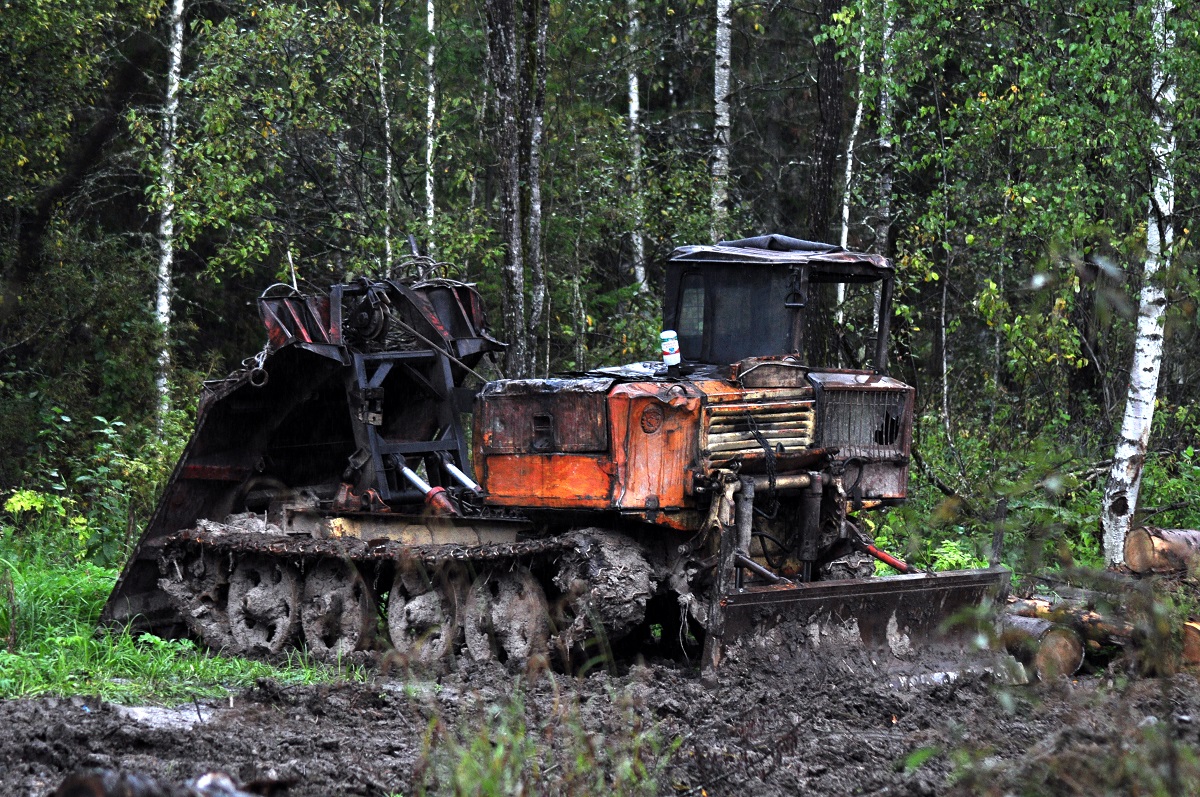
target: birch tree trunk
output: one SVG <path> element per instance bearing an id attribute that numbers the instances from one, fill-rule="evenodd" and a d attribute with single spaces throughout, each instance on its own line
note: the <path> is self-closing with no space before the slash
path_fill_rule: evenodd
<path id="1" fill-rule="evenodd" d="M 541 155 L 544 132 L 544 116 L 547 72 L 546 53 L 550 7 L 549 0 L 525 0 L 526 34 L 533 44 L 532 65 L 531 109 L 526 120 L 529 125 L 529 138 L 526 183 L 529 195 L 525 247 L 530 270 L 531 288 L 529 315 L 529 328 L 536 336 L 541 334 L 547 295 L 545 271 L 542 260 L 542 190 L 540 174 Z M 530 353 L 528 371 L 532 373 L 537 350 Z M 549 348 L 548 333 L 545 337 L 545 348 Z"/>
<path id="2" fill-rule="evenodd" d="M 858 83 L 856 94 L 855 112 L 850 133 L 845 150 L 845 162 L 841 214 L 841 227 L 840 244 L 843 249 L 849 249 L 850 212 L 854 165 L 854 153 L 863 115 L 863 83 L 865 75 L 865 60 L 866 34 L 865 20 L 860 43 L 857 73 Z M 841 322 L 841 304 L 844 300 L 845 288 L 844 283 L 838 283 L 839 323 Z"/>
<path id="3" fill-rule="evenodd" d="M 436 258 L 436 244 L 434 228 L 436 210 L 434 168 L 436 137 L 436 75 L 435 71 L 436 59 L 436 12 L 435 0 L 427 0 L 426 11 L 427 32 L 429 40 L 426 56 L 426 84 L 427 94 L 425 128 L 425 201 L 426 253 L 432 258 Z"/>
<path id="4" fill-rule="evenodd" d="M 640 131 L 640 84 L 637 66 L 638 62 L 640 26 L 638 0 L 628 0 L 628 15 L 627 44 L 629 61 L 628 84 L 628 126 L 631 155 L 630 187 L 632 194 L 633 213 L 631 237 L 632 251 L 632 267 L 634 282 L 639 293 L 646 291 L 645 244 L 643 235 L 644 219 L 644 201 L 641 176 L 642 162 L 642 145 Z"/>
<path id="5" fill-rule="evenodd" d="M 156 285 L 156 316 L 161 332 L 156 388 L 159 398 L 158 429 L 162 429 L 166 413 L 170 409 L 169 376 L 171 365 L 170 334 L 174 249 L 174 230 L 176 159 L 175 153 L 179 97 L 183 50 L 184 0 L 173 0 L 169 18 L 170 38 L 166 93 L 164 106 L 160 170 L 160 189 L 163 197 L 159 215 L 158 235 L 159 257 Z"/>
<path id="6" fill-rule="evenodd" d="M 728 190 L 730 153 L 730 108 L 732 0 L 717 0 L 714 81 L 714 108 L 715 114 L 713 156 L 711 171 L 712 188 L 711 201 L 711 232 L 714 243 L 725 237 L 728 220 L 729 204 Z"/>
<path id="7" fill-rule="evenodd" d="M 1155 0 L 1152 21 L 1154 53 L 1150 86 L 1153 115 L 1158 134 L 1151 146 L 1152 155 L 1146 253 L 1140 297 L 1134 354 L 1124 416 L 1105 492 L 1101 518 L 1105 556 L 1110 566 L 1124 563 L 1124 544 L 1138 500 L 1144 462 L 1153 416 L 1163 353 L 1163 316 L 1167 298 L 1157 275 L 1169 262 L 1173 238 L 1172 222 L 1174 198 L 1174 183 L 1171 159 L 1176 148 L 1170 114 L 1175 100 L 1174 83 L 1163 64 L 1175 41 L 1166 21 L 1174 6 L 1172 0 Z"/>
<path id="8" fill-rule="evenodd" d="M 845 151 L 845 162 L 841 214 L 841 227 L 840 244 L 843 249 L 849 249 L 850 215 L 854 165 L 854 153 L 863 115 L 863 84 L 865 76 L 865 55 L 867 34 L 865 17 L 862 24 L 857 73 L 857 81 L 855 113 Z M 844 322 L 844 305 L 846 293 L 845 283 L 838 282 L 837 287 L 836 323 L 839 330 Z M 842 346 L 838 346 L 838 363 L 843 363 Z"/>
<path id="9" fill-rule="evenodd" d="M 389 99 L 387 92 L 385 67 L 387 32 L 385 25 L 384 0 L 379 0 L 377 11 L 377 22 L 379 39 L 377 73 L 377 79 L 384 140 L 384 176 L 383 197 L 384 207 L 383 230 L 383 259 L 381 275 L 387 276 L 393 262 L 393 255 L 391 229 L 393 171 L 394 167 L 392 151 L 393 147 Z"/>

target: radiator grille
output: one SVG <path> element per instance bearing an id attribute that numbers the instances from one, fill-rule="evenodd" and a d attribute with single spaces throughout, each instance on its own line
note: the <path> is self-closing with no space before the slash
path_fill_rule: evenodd
<path id="1" fill-rule="evenodd" d="M 764 448 L 754 435 L 755 429 L 775 452 L 793 453 L 812 446 L 814 430 L 813 402 L 807 399 L 742 402 L 730 404 L 713 405 L 708 408 L 707 445 L 711 460 L 716 466 L 736 458 L 749 459 L 764 456 Z"/>
<path id="2" fill-rule="evenodd" d="M 874 460 L 894 458 L 905 454 L 904 420 L 907 396 L 907 392 L 875 391 L 826 390 L 822 395 L 819 416 L 819 446 L 839 448 L 839 457 Z"/>

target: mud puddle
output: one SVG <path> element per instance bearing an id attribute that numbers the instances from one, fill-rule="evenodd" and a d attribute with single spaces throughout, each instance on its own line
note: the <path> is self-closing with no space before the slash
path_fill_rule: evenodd
<path id="1" fill-rule="evenodd" d="M 435 679 L 382 678 L 369 683 L 292 688 L 265 681 L 227 703 L 164 709 L 128 708 L 82 699 L 11 700 L 0 703 L 0 794 L 50 795 L 69 774 L 85 767 L 133 772 L 173 785 L 214 770 L 228 773 L 240 784 L 268 784 L 274 793 L 294 796 L 415 794 L 424 783 L 440 794 L 431 763 L 438 756 L 438 738 L 470 737 L 519 691 L 524 721 L 532 740 L 585 738 L 602 749 L 627 749 L 630 734 L 650 732 L 656 742 L 643 748 L 644 762 L 656 775 L 656 793 L 702 795 L 883 795 L 998 794 L 1044 774 L 1049 762 L 1069 760 L 1073 750 L 1112 751 L 1150 726 L 1165 729 L 1167 737 L 1195 751 L 1200 727 L 1200 685 L 1190 676 L 1128 682 L 1106 675 L 1036 686 L 999 685 L 985 674 L 899 687 L 817 663 L 797 672 L 766 671 L 725 673 L 718 684 L 706 687 L 692 670 L 670 663 L 631 667 L 620 675 L 598 672 L 582 678 L 542 676 L 531 682 L 493 666 Z M 566 792 L 551 765 L 538 793 Z M 1075 793 L 1066 787 L 1045 793 Z"/>

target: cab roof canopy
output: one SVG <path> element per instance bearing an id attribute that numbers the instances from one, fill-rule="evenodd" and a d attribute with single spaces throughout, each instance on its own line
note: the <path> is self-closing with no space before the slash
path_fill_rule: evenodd
<path id="1" fill-rule="evenodd" d="M 879 255 L 849 252 L 836 245 L 807 241 L 777 234 L 772 234 L 731 241 L 723 241 L 714 246 L 689 245 L 677 248 L 669 258 L 672 263 L 707 263 L 790 266 L 808 266 L 810 282 L 871 282 L 891 278 L 895 272 L 892 262 Z"/>

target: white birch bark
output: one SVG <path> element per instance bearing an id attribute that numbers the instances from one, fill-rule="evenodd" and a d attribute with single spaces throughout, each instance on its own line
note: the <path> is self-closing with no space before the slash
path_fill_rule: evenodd
<path id="1" fill-rule="evenodd" d="M 159 398 L 158 426 L 160 431 L 170 406 L 169 375 L 171 367 L 170 337 L 174 250 L 175 237 L 174 230 L 177 124 L 183 49 L 184 0 L 173 0 L 169 16 L 170 39 L 160 161 L 160 188 L 163 199 L 159 214 L 158 234 L 159 256 L 156 284 L 156 318 L 161 331 L 156 387 Z"/>
<path id="2" fill-rule="evenodd" d="M 1124 416 L 1105 492 L 1101 518 L 1105 556 L 1110 566 L 1124 563 L 1124 542 L 1138 503 L 1143 468 L 1154 411 L 1163 354 L 1163 317 L 1167 297 L 1157 275 L 1169 262 L 1173 239 L 1172 222 L 1174 198 L 1174 183 L 1171 160 L 1175 150 L 1175 138 L 1169 115 L 1175 99 L 1174 82 L 1165 70 L 1165 60 L 1175 41 L 1166 21 L 1174 6 L 1172 0 L 1157 0 L 1154 5 L 1152 27 L 1155 51 L 1150 84 L 1154 118 L 1159 135 L 1152 143 L 1152 158 L 1146 253 L 1140 297 L 1134 353 Z"/>
<path id="3" fill-rule="evenodd" d="M 436 258 L 436 243 L 434 229 L 436 209 L 434 169 L 436 138 L 436 115 L 437 111 L 436 96 L 436 13 L 435 0 L 427 0 L 426 16 L 429 45 L 426 54 L 426 81 L 427 95 L 425 127 L 426 140 L 425 153 L 425 201 L 426 253 L 432 258 Z"/>
<path id="4" fill-rule="evenodd" d="M 547 300 L 546 276 L 542 259 L 542 233 L 543 205 L 540 169 L 544 130 L 544 116 L 547 72 L 546 53 L 550 11 L 549 0 L 538 0 L 534 49 L 535 53 L 533 97 L 530 124 L 528 175 L 529 210 L 526 222 L 526 248 L 530 271 L 531 292 L 529 316 L 529 329 L 535 333 L 540 331 Z M 530 353 L 529 370 L 533 370 L 536 364 L 536 350 Z M 548 351 L 549 343 L 547 335 L 546 346 Z M 526 0 L 529 4 L 535 0 Z"/>
<path id="5" fill-rule="evenodd" d="M 843 249 L 849 249 L 849 239 L 851 200 L 854 166 L 854 153 L 863 115 L 863 83 L 865 76 L 865 55 L 867 34 L 864 17 L 861 35 L 858 63 L 855 113 L 846 146 L 841 217 L 841 227 L 840 244 Z M 839 329 L 844 322 L 844 305 L 846 293 L 845 283 L 837 283 L 837 298 L 836 321 Z M 842 358 L 841 346 L 838 351 L 839 364 Z"/>
<path id="6" fill-rule="evenodd" d="M 383 235 L 384 253 L 381 274 L 387 276 L 393 262 L 393 253 L 391 229 L 393 172 L 392 137 L 390 109 L 386 85 L 386 72 L 385 68 L 387 31 L 385 25 L 384 0 L 379 0 L 377 11 L 377 22 L 379 39 L 378 50 L 377 79 L 384 138 L 384 177 L 383 196 L 384 204 Z"/>
<path id="7" fill-rule="evenodd" d="M 633 204 L 633 228 L 631 232 L 632 252 L 632 267 L 635 285 L 640 294 L 646 290 L 645 244 L 643 235 L 644 219 L 644 200 L 642 188 L 642 145 L 640 131 L 640 82 L 637 68 L 640 30 L 638 0 L 628 0 L 627 50 L 629 59 L 628 84 L 628 128 L 630 140 L 631 159 L 630 182 Z"/>
<path id="8" fill-rule="evenodd" d="M 714 108 L 715 114 L 713 156 L 711 171 L 712 188 L 711 203 L 712 226 L 711 232 L 714 242 L 720 240 L 725 236 L 729 210 L 728 188 L 730 153 L 730 108 L 732 0 L 717 0 L 714 81 Z"/>
<path id="9" fill-rule="evenodd" d="M 880 62 L 880 90 L 878 106 L 878 142 L 879 152 L 878 195 L 876 211 L 874 252 L 886 256 L 890 255 L 891 197 L 893 186 L 893 144 L 892 71 L 891 42 L 895 27 L 894 8 L 889 0 L 882 0 L 881 18 L 882 28 Z M 874 310 L 874 329 L 880 329 L 881 288 L 877 287 L 875 291 Z"/>

